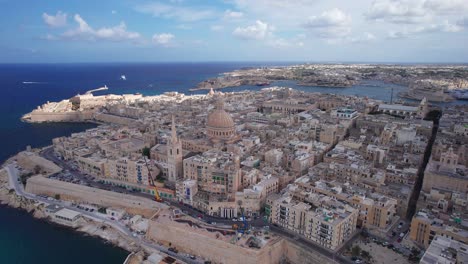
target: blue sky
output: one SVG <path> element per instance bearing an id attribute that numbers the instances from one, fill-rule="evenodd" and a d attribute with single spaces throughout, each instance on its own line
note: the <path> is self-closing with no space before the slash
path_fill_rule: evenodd
<path id="1" fill-rule="evenodd" d="M 320 61 L 409 62 L 468 62 L 468 0 L 348 0 L 344 1 L 328 0 L 221 0 L 217 1 L 183 0 L 138 1 L 124 0 L 89 0 L 46 1 L 0 0 L 2 7 L 0 19 L 0 62 L 127 62 L 190 61 Z"/>

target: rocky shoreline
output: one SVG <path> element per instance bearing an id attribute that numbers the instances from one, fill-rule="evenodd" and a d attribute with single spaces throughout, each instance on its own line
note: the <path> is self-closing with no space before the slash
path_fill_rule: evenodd
<path id="1" fill-rule="evenodd" d="M 46 221 L 47 223 L 57 225 L 68 228 L 73 231 L 78 233 L 81 235 L 87 235 L 101 239 L 115 246 L 123 249 L 130 253 L 131 252 L 137 252 L 143 250 L 137 245 L 111 227 L 91 220 L 83 218 L 79 223 L 78 227 L 75 228 L 58 223 L 46 215 L 44 204 L 28 199 L 22 196 L 17 195 L 15 191 L 9 187 L 8 172 L 4 169 L 0 169 L 0 206 L 6 206 L 20 210 L 23 210 L 27 212 L 33 217 L 42 221 Z"/>

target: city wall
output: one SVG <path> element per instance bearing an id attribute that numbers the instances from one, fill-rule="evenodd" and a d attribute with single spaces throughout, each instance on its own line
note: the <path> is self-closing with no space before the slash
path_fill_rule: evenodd
<path id="1" fill-rule="evenodd" d="M 309 248 L 304 247 L 293 242 L 287 239 L 284 239 L 283 254 L 285 259 L 292 263 L 303 264 L 327 264 L 338 263 L 323 255 Z"/>
<path id="2" fill-rule="evenodd" d="M 167 208 L 165 204 L 158 203 L 149 199 L 141 197 L 113 192 L 66 182 L 51 179 L 40 176 L 34 176 L 27 180 L 26 189 L 27 192 L 39 195 L 45 195 L 53 197 L 57 194 L 60 195 L 60 200 L 66 200 L 78 203 L 86 203 L 99 205 L 106 207 L 120 208 L 131 214 L 137 214 L 142 215 L 148 218 L 161 208 Z"/>
<path id="3" fill-rule="evenodd" d="M 239 264 L 276 263 L 293 263 L 328 264 L 332 264 L 333 261 L 309 248 L 305 248 L 293 243 L 293 241 L 279 237 L 273 238 L 265 245 L 260 249 L 252 249 L 232 244 L 223 240 L 193 231 L 187 225 L 183 226 L 178 223 L 173 223 L 150 221 L 149 229 L 147 233 L 147 237 L 152 240 L 164 243 L 169 243 L 181 251 L 196 255 L 200 255 L 205 258 L 210 260 L 215 263 Z"/>
<path id="4" fill-rule="evenodd" d="M 38 154 L 33 152 L 32 152 L 25 151 L 21 152 L 16 155 L 16 159 L 19 166 L 28 170 L 34 172 L 36 166 L 39 166 L 41 172 L 45 172 L 47 174 L 57 173 L 58 172 L 62 170 L 62 169 L 52 162 L 39 156 Z"/>
<path id="5" fill-rule="evenodd" d="M 31 112 L 30 117 L 30 121 L 33 122 L 80 122 L 92 119 L 93 115 L 93 111 L 84 111 L 62 112 L 47 112 L 35 110 L 36 111 Z"/>
<path id="6" fill-rule="evenodd" d="M 179 250 L 190 253 L 195 255 L 199 255 L 216 263 L 240 263 L 245 264 L 268 263 L 279 263 L 282 256 L 283 239 L 277 239 L 274 241 L 270 241 L 268 245 L 259 250 L 252 249 L 238 246 L 216 238 L 197 232 L 190 231 L 191 227 L 177 223 L 161 223 L 154 221 L 150 221 L 149 229 L 147 233 L 147 238 L 164 243 L 170 243 Z"/>

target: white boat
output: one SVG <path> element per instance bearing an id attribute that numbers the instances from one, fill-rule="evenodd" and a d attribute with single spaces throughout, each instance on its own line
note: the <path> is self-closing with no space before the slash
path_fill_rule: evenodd
<path id="1" fill-rule="evenodd" d="M 126 76 L 125 75 L 121 75 L 120 79 L 121 77 L 121 80 L 125 80 L 124 81 L 126 80 Z"/>

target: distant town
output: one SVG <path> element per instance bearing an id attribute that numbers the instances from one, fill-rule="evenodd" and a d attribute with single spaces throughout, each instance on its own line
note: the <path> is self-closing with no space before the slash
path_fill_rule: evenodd
<path id="1" fill-rule="evenodd" d="M 427 99 L 432 102 L 449 102 L 457 99 L 468 100 L 468 73 L 465 65 L 383 65 L 361 64 L 305 64 L 299 65 L 276 67 L 250 68 L 238 70 L 223 74 L 222 76 L 204 81 L 191 90 L 219 89 L 236 86 L 249 85 L 265 86 L 275 81 L 282 80 L 292 80 L 298 82 L 300 86 L 348 87 L 367 80 L 373 80 L 402 85 L 409 86 L 409 90 L 400 95 L 405 98 L 417 100 Z"/>
<path id="2" fill-rule="evenodd" d="M 433 103 L 464 99 L 468 87 L 466 66 L 328 65 L 324 64 L 238 70 L 201 83 L 194 89 L 207 90 L 206 94 L 192 95 L 170 92 L 155 96 L 144 96 L 140 94 L 95 95 L 91 92 L 57 102 L 47 102 L 22 117 L 25 122 L 94 122 L 98 127 L 66 137 L 55 138 L 52 145 L 41 149 L 27 149 L 10 158 L 0 171 L 0 200 L 12 206 L 26 209 L 39 218 L 43 218 L 107 240 L 131 252 L 125 263 L 468 263 L 468 105 L 438 105 Z M 269 86 L 274 80 L 294 80 L 304 86 L 347 87 L 364 80 L 377 80 L 410 86 L 401 96 L 414 100 L 403 103 L 387 102 L 364 97 L 304 92 L 286 87 Z M 227 92 L 218 89 L 242 85 L 266 86 L 259 91 Z"/>

